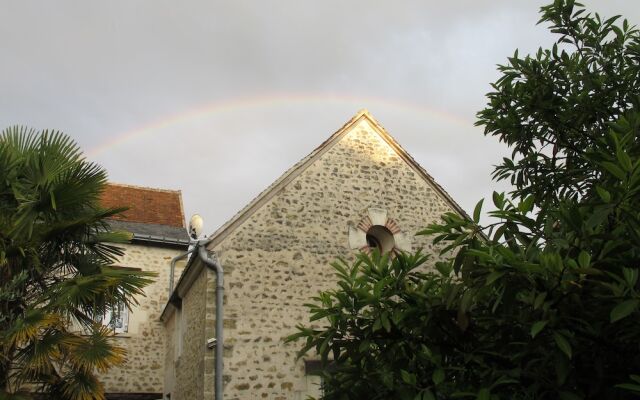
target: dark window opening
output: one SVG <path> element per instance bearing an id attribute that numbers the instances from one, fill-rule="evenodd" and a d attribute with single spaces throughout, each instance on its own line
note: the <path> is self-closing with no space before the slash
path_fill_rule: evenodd
<path id="1" fill-rule="evenodd" d="M 395 240 L 393 235 L 389 229 L 384 226 L 380 225 L 373 225 L 366 233 L 366 241 L 368 246 L 372 249 L 378 249 L 381 253 L 385 253 L 390 252 L 394 249 L 395 245 Z"/>
<path id="2" fill-rule="evenodd" d="M 381 247 L 381 245 L 377 238 L 375 236 L 368 234 L 366 236 L 367 245 L 371 248 L 376 248 L 380 249 Z"/>

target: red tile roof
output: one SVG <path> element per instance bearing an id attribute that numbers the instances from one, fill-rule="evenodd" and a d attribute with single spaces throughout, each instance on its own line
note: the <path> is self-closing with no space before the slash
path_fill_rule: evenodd
<path id="1" fill-rule="evenodd" d="M 115 220 L 166 225 L 177 227 L 184 227 L 184 215 L 182 203 L 181 192 L 179 191 L 140 187 L 120 184 L 109 183 L 106 187 L 101 196 L 101 205 L 106 208 L 127 207 L 130 209 L 119 215 L 112 217 Z"/>

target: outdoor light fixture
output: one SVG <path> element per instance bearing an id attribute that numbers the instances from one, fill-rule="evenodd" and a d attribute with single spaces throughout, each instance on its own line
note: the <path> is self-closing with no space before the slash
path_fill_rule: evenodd
<path id="1" fill-rule="evenodd" d="M 198 240 L 202 233 L 203 227 L 203 221 L 202 217 L 198 214 L 194 214 L 191 218 L 189 224 L 188 233 L 190 238 L 194 240 Z"/>

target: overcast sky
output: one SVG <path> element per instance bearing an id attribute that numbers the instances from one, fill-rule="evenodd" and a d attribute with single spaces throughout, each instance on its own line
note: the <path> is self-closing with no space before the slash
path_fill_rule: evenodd
<path id="1" fill-rule="evenodd" d="M 0 127 L 17 124 L 62 130 L 78 141 L 90 159 L 104 165 L 114 182 L 182 190 L 187 217 L 196 211 L 204 216 L 207 234 L 215 230 L 292 165 L 336 131 L 360 109 L 366 107 L 412 156 L 467 210 L 493 190 L 506 188 L 491 181 L 489 172 L 507 150 L 473 126 L 476 112 L 483 107 L 490 83 L 498 77 L 495 66 L 519 48 L 522 55 L 554 41 L 543 26 L 536 26 L 540 1 L 426 1 L 304 1 L 216 1 L 135 0 L 117 1 L 0 1 L 0 51 Z M 634 24 L 640 24 L 640 1 L 586 0 L 587 8 L 604 16 L 622 14 Z"/>

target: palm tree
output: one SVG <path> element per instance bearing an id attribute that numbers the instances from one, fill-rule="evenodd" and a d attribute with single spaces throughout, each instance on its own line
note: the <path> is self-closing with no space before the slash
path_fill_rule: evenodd
<path id="1" fill-rule="evenodd" d="M 38 132 L 14 126 L 0 133 L 0 399 L 28 399 L 35 393 L 46 393 L 50 398 L 76 400 L 104 399 L 104 391 L 94 372 L 103 372 L 124 361 L 124 350 L 111 343 L 112 330 L 98 322 L 99 317 L 123 304 L 129 308 L 136 303 L 135 296 L 143 295 L 142 288 L 150 283 L 150 274 L 138 271 L 128 271 L 110 267 L 123 252 L 115 245 L 131 239 L 126 233 L 110 231 L 107 219 L 124 209 L 104 209 L 99 206 L 99 196 L 107 181 L 107 174 L 100 166 L 86 161 L 77 145 L 67 136 L 59 132 Z"/>

